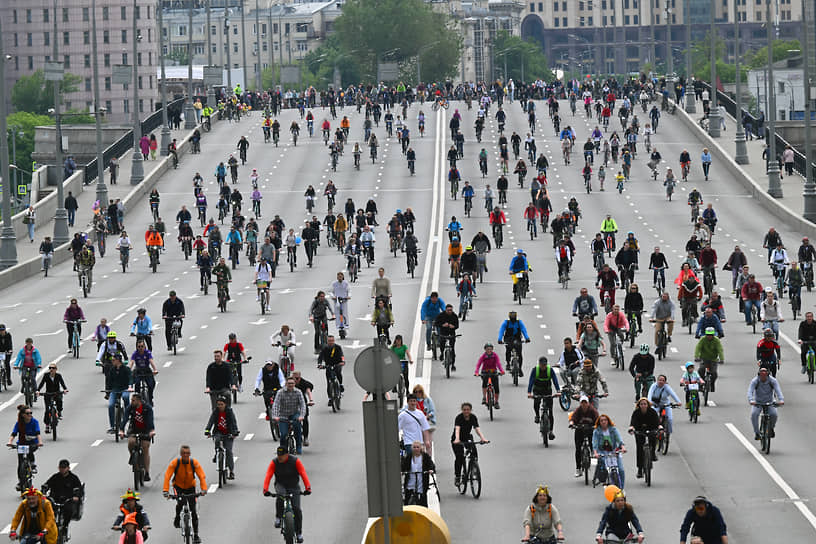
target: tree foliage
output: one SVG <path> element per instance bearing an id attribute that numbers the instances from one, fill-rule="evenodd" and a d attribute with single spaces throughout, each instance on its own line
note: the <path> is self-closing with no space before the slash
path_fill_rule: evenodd
<path id="1" fill-rule="evenodd" d="M 692 72 L 696 77 L 706 80 L 710 80 L 711 66 L 711 50 L 710 33 L 704 39 L 693 43 L 691 48 Z M 724 40 L 718 38 L 715 44 L 715 50 L 717 73 L 721 83 L 734 83 L 736 79 L 735 65 L 721 60 L 725 57 L 726 47 Z M 757 50 L 743 52 L 740 69 L 743 81 L 747 81 L 747 72 L 753 69 L 764 68 L 767 64 L 767 47 L 763 47 Z M 772 43 L 773 59 L 777 62 L 799 54 L 800 44 L 799 40 L 776 40 Z M 682 63 L 680 72 L 684 73 L 686 63 Z"/>
<path id="2" fill-rule="evenodd" d="M 773 61 L 776 62 L 795 56 L 800 55 L 801 47 L 799 40 L 774 40 L 772 43 L 772 51 Z M 768 54 L 767 45 L 753 53 L 746 55 L 746 63 L 749 69 L 755 69 L 765 67 L 768 61 Z"/>
<path id="3" fill-rule="evenodd" d="M 52 81 L 46 81 L 43 70 L 38 70 L 28 76 L 21 76 L 12 88 L 11 101 L 15 110 L 19 112 L 29 112 L 42 115 L 47 114 L 48 110 L 54 106 L 54 86 Z M 80 76 L 66 72 L 59 87 L 61 95 L 77 91 L 82 80 Z"/>
<path id="4" fill-rule="evenodd" d="M 504 76 L 505 65 L 508 79 L 512 78 L 516 81 L 529 80 L 539 77 L 545 77 L 551 73 L 548 62 L 538 42 L 525 40 L 520 37 L 511 35 L 506 31 L 502 30 L 496 34 L 494 58 L 496 65 L 496 76 Z M 522 71 L 524 76 L 522 79 Z"/>
<path id="5" fill-rule="evenodd" d="M 31 171 L 32 164 L 31 155 L 34 150 L 35 126 L 42 126 L 53 125 L 54 121 L 52 117 L 47 115 L 40 115 L 24 111 L 20 111 L 7 116 L 7 125 L 11 136 L 13 130 L 16 147 L 16 165 L 22 170 Z M 13 158 L 12 139 L 10 136 L 9 141 L 9 163 L 14 164 Z"/>
<path id="6" fill-rule="evenodd" d="M 452 23 L 447 15 L 433 10 L 431 6 L 422 0 L 349 0 L 344 4 L 342 15 L 334 22 L 340 53 L 351 58 L 358 68 L 359 77 L 366 81 L 376 80 L 377 61 L 398 62 L 403 66 L 403 74 L 415 76 L 415 65 L 417 54 L 421 57 L 422 79 L 428 81 L 445 79 L 456 73 L 461 47 L 461 36 L 449 27 Z"/>

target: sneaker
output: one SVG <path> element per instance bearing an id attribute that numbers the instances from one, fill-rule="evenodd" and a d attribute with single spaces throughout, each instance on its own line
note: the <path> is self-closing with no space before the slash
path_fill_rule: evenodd
<path id="1" fill-rule="evenodd" d="M 774 438 L 775 436 L 775 431 L 776 430 L 772 429 L 769 434 L 770 438 Z"/>
<path id="2" fill-rule="evenodd" d="M 201 543 L 201 539 L 198 534 L 195 534 L 193 538 L 193 540 L 194 544 L 199 544 Z"/>
<path id="3" fill-rule="evenodd" d="M 537 414 L 534 419 L 534 423 L 537 424 L 541 423 L 540 422 L 540 418 Z"/>
<path id="4" fill-rule="evenodd" d="M 275 518 L 274 527 L 276 528 L 280 528 L 281 526 L 281 518 Z"/>
<path id="5" fill-rule="evenodd" d="M 616 361 L 615 360 L 611 360 L 613 361 L 610 361 L 610 366 L 612 367 L 616 367 L 617 365 Z"/>
<path id="6" fill-rule="evenodd" d="M 216 463 L 217 461 L 217 457 L 214 455 L 212 459 L 212 463 Z"/>
<path id="7" fill-rule="evenodd" d="M 806 372 L 806 367 L 803 365 L 801 368 L 801 374 L 805 374 Z"/>
<path id="8" fill-rule="evenodd" d="M 755 433 L 754 440 L 759 441 L 761 437 L 760 436 L 758 433 Z"/>
<path id="9" fill-rule="evenodd" d="M 149 482 L 151 479 L 149 473 L 145 472 L 144 477 L 145 478 L 143 478 L 145 482 Z"/>
<path id="10" fill-rule="evenodd" d="M 500 406 L 498 402 L 496 402 L 494 406 L 494 407 L 496 410 L 500 409 Z"/>
<path id="11" fill-rule="evenodd" d="M 227 477 L 228 480 L 234 480 L 235 478 L 235 476 L 234 471 L 230 471 L 228 476 Z"/>
<path id="12" fill-rule="evenodd" d="M 519 369 L 519 377 L 524 377 L 524 374 L 522 369 L 520 367 Z"/>
<path id="13" fill-rule="evenodd" d="M 481 403 L 483 404 L 481 405 L 485 405 L 487 404 L 485 400 L 483 399 Z"/>
<path id="14" fill-rule="evenodd" d="M 110 396 L 110 393 L 106 392 L 103 399 L 108 400 Z"/>
<path id="15" fill-rule="evenodd" d="M 658 458 L 656 454 L 657 453 L 652 453 L 652 462 L 658 462 Z"/>
<path id="16" fill-rule="evenodd" d="M 551 440 L 555 440 L 555 434 L 552 432 L 550 432 L 548 436 L 548 439 Z"/>
<path id="17" fill-rule="evenodd" d="M 332 407 L 332 400 L 329 400 L 327 404 L 328 407 Z"/>
<path id="18" fill-rule="evenodd" d="M 343 393 L 344 393 L 345 389 L 344 391 L 344 385 L 341 384 L 340 387 L 340 392 Z"/>
<path id="19" fill-rule="evenodd" d="M 265 417 L 266 421 L 269 421 L 270 419 L 269 415 L 267 413 Z"/>
<path id="20" fill-rule="evenodd" d="M 50 426 L 46 426 L 45 431 L 46 434 L 50 434 Z"/>
<path id="21" fill-rule="evenodd" d="M 69 353 L 73 351 L 73 348 L 72 347 L 68 347 L 67 352 Z"/>
<path id="22" fill-rule="evenodd" d="M 455 365 L 451 365 L 451 371 L 456 371 L 456 369 Z"/>
<path id="23" fill-rule="evenodd" d="M 180 520 L 177 516 L 173 521 L 173 526 L 176 528 L 180 528 Z"/>
<path id="24" fill-rule="evenodd" d="M 637 472 L 636 477 L 637 478 L 639 479 L 643 477 L 643 471 L 640 467 Z"/>
<path id="25" fill-rule="evenodd" d="M 574 477 L 578 478 L 582 476 L 582 471 L 580 468 L 576 468 L 574 475 Z"/>
<path id="26" fill-rule="evenodd" d="M 455 487 L 459 487 L 461 483 L 461 477 L 457 475 L 456 477 L 455 475 L 455 481 L 454 483 Z M 19 484 L 18 486 L 18 491 L 19 489 Z"/>
<path id="27" fill-rule="evenodd" d="M 299 544 L 303 543 L 304 541 L 302 534 L 298 534 L 297 536 L 296 534 L 296 542 Z"/>
<path id="28" fill-rule="evenodd" d="M 306 438 L 304 438 L 303 442 L 303 446 L 305 447 L 309 447 L 310 444 L 308 439 Z"/>
<path id="29" fill-rule="evenodd" d="M 116 432 L 114 428 L 110 428 L 107 430 L 107 434 L 115 434 L 115 432 Z"/>

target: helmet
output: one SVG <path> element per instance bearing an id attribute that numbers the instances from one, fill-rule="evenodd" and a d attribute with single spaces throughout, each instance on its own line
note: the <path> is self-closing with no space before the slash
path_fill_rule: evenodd
<path id="1" fill-rule="evenodd" d="M 117 336 L 116 332 L 112 331 L 109 331 L 107 334 L 107 338 L 111 338 L 115 339 Z"/>
<path id="2" fill-rule="evenodd" d="M 519 247 L 516 251 L 516 253 L 520 255 L 524 253 L 524 251 L 520 248 Z"/>
<path id="3" fill-rule="evenodd" d="M 236 333 L 232 332 L 227 336 L 231 339 L 233 339 L 237 338 Z"/>
<path id="4" fill-rule="evenodd" d="M 516 311 L 511 311 L 509 312 L 508 313 L 508 317 L 514 317 L 518 314 L 517 313 Z"/>
<path id="5" fill-rule="evenodd" d="M 766 328 L 763 332 L 764 336 L 774 336 L 774 331 L 770 328 Z"/>
<path id="6" fill-rule="evenodd" d="M 538 360 L 538 364 L 546 364 L 548 363 L 548 359 L 544 356 L 540 356 Z"/>
<path id="7" fill-rule="evenodd" d="M 460 239 L 456 236 L 453 236 L 451 239 L 452 242 L 458 242 L 459 240 Z"/>
<path id="8" fill-rule="evenodd" d="M 687 369 L 691 367 L 694 367 L 694 362 L 690 361 L 689 361 L 685 363 L 685 368 Z"/>
<path id="9" fill-rule="evenodd" d="M 645 344 L 641 344 L 639 352 L 641 353 L 639 354 L 645 355 L 649 353 L 650 348 L 649 344 L 643 343 Z"/>
<path id="10" fill-rule="evenodd" d="M 707 327 L 705 330 L 705 335 L 715 335 L 716 333 L 716 331 L 714 327 Z"/>
<path id="11" fill-rule="evenodd" d="M 632 231 L 628 231 L 627 236 L 630 235 L 634 235 L 634 232 Z"/>
<path id="12" fill-rule="evenodd" d="M 396 212 L 398 214 L 402 213 L 401 209 L 397 209 Z"/>
<path id="13" fill-rule="evenodd" d="M 125 494 L 121 496 L 121 499 L 126 500 L 130 499 L 139 500 L 140 496 L 140 493 L 138 492 L 133 491 L 132 489 L 128 488 Z"/>
<path id="14" fill-rule="evenodd" d="M 488 342 L 484 344 L 484 349 L 491 348 L 493 348 L 493 344 L 489 342 Z"/>
<path id="15" fill-rule="evenodd" d="M 468 245 L 469 246 L 466 246 L 465 250 L 467 251 L 471 251 L 473 249 L 472 246 Z"/>
<path id="16" fill-rule="evenodd" d="M 764 293 L 773 293 L 773 289 L 770 287 L 765 287 L 764 291 L 766 292 Z"/>

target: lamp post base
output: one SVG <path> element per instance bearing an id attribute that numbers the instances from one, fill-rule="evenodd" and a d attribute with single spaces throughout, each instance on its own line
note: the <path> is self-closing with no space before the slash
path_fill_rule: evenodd
<path id="1" fill-rule="evenodd" d="M 169 126 L 165 124 L 162 128 L 161 133 L 160 156 L 169 156 L 169 150 L 168 148 L 171 141 L 171 132 Z"/>
<path id="2" fill-rule="evenodd" d="M 807 220 L 816 223 L 816 184 L 805 184 L 803 193 L 804 201 L 804 208 L 803 217 Z"/>
<path id="3" fill-rule="evenodd" d="M 685 109 L 687 113 L 692 114 L 696 114 L 696 102 L 694 93 L 694 89 L 687 89 L 685 96 Z"/>
<path id="4" fill-rule="evenodd" d="M 735 162 L 742 165 L 749 164 L 749 160 L 746 143 L 745 134 L 741 126 L 739 124 L 735 139 L 736 149 Z"/>
<path id="5" fill-rule="evenodd" d="M 108 201 L 108 189 L 106 184 L 104 180 L 104 174 L 101 174 L 97 182 L 96 189 L 96 198 L 100 203 L 100 205 L 105 206 Z"/>
<path id="6" fill-rule="evenodd" d="M 708 133 L 710 137 L 715 138 L 719 138 L 721 134 L 721 119 L 718 107 L 713 106 L 710 108 L 709 119 L 709 128 Z"/>
<path id="7" fill-rule="evenodd" d="M 143 181 L 144 175 L 143 158 L 139 150 L 134 148 L 133 152 L 131 174 L 131 179 L 130 181 L 131 185 L 137 185 Z"/>
<path id="8" fill-rule="evenodd" d="M 16 244 L 16 235 L 13 227 L 4 227 L 2 230 L 2 234 L 0 237 L 0 269 L 5 269 L 18 264 Z"/>
<path id="9" fill-rule="evenodd" d="M 778 164 L 772 159 L 769 164 L 768 173 L 768 194 L 775 198 L 783 198 L 783 193 L 780 181 Z"/>
<path id="10" fill-rule="evenodd" d="M 187 129 L 194 129 L 197 125 L 195 110 L 192 104 L 188 101 L 185 105 L 184 112 L 185 119 L 184 128 Z"/>
<path id="11" fill-rule="evenodd" d="M 57 247 L 69 241 L 69 236 L 67 212 L 62 203 L 58 203 L 58 207 L 55 213 L 55 219 L 53 241 L 54 246 Z"/>

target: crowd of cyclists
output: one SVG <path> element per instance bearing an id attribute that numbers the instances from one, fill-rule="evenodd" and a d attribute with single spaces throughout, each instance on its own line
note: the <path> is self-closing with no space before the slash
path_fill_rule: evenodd
<path id="1" fill-rule="evenodd" d="M 579 251 L 574 237 L 580 220 L 584 230 L 600 225 L 590 244 L 598 299 L 583 285 L 572 307 L 577 332 L 552 361 L 541 355 L 527 369 L 536 425 L 545 409 L 549 419 L 548 440 L 554 440 L 553 399 L 565 396 L 578 402 L 569 422 L 575 433 L 576 477 L 582 474 L 580 450 L 586 437 L 598 462 L 593 481 L 611 483 L 606 458 L 615 458 L 619 477 L 596 534 L 599 543 L 608 538 L 643 540 L 644 532 L 624 491 L 623 438 L 611 417 L 598 408 L 610 389 L 599 368 L 599 357 L 609 354 L 612 366 L 628 366 L 634 382 L 636 405 L 627 431 L 635 433 L 638 479 L 644 476 L 646 440 L 656 462 L 656 431 L 672 433 L 672 408 L 682 404 L 699 415 L 700 405 L 690 404 L 701 387 L 715 392 L 718 365 L 724 363 L 725 309 L 717 290 L 716 211 L 696 188 L 688 192 L 692 230 L 672 291 L 665 286 L 669 260 L 656 245 L 647 263 L 656 293 L 650 308 L 636 281 L 644 250 L 633 230 L 618 242 L 619 226 L 613 216 L 586 218 L 574 196 L 562 212 L 554 211 L 547 173 L 556 159 L 539 150 L 535 138 L 558 139 L 564 165 L 572 164 L 577 131 L 563 120 L 575 116 L 581 101 L 585 119 L 595 125 L 582 148 L 584 189 L 593 192 L 593 172 L 602 192 L 608 167 L 620 193 L 628 188 L 641 140 L 654 180 L 663 158 L 654 144 L 660 119 L 671 107 L 665 80 L 639 76 L 619 83 L 617 79 L 471 85 L 353 86 L 339 92 L 310 89 L 302 93 L 248 93 L 237 89 L 203 117 L 209 131 L 212 114 L 234 122 L 253 111 L 260 112 L 263 143 L 279 144 L 283 108 L 298 110 L 287 131 L 294 147 L 305 122 L 305 137 L 314 138 L 316 115 L 333 172 L 351 141 L 351 123 L 343 108 L 354 107 L 363 119 L 363 143 L 353 142 L 351 166 L 361 168 L 362 147 L 367 146 L 373 163 L 378 160 L 379 139 L 395 138 L 412 176 L 418 156 L 409 142 L 413 131 L 424 137 L 426 111 L 444 110 L 453 145 L 447 153 L 450 205 L 461 195 L 466 216 L 486 214 L 490 236 L 480 229 L 467 244 L 464 227 L 454 214 L 446 225 L 450 276 L 456 288 L 457 304 L 446 304 L 436 291 L 421 306 L 426 348 L 441 360 L 449 352 L 452 371 L 456 371 L 456 346 L 491 251 L 503 247 L 507 215 L 524 217 L 531 240 L 550 232 L 557 280 L 565 286 Z M 262 304 L 284 258 L 291 273 L 300 263 L 312 268 L 323 243 L 343 254 L 346 265 L 326 292 L 318 292 L 309 309 L 317 361 L 325 371 L 330 407 L 333 402 L 332 381 L 337 378 L 342 396 L 345 355 L 327 326 L 334 319 L 340 339 L 349 332 L 348 302 L 363 263 L 370 265 L 387 251 L 404 253 L 409 276 L 418 263 L 417 217 L 410 206 L 383 216 L 373 198 L 360 207 L 329 179 L 320 193 L 310 184 L 303 194 L 310 218 L 298 229 L 274 213 L 266 228 L 261 226 L 262 181 L 256 168 L 246 175 L 250 141 L 241 136 L 234 153 L 214 167 L 218 190 L 215 210 L 209 209 L 204 177 L 197 172 L 192 181 L 193 214 L 185 205 L 175 213 L 176 233 L 160 217 L 161 196 L 155 188 L 148 199 L 153 219 L 143 236 L 153 264 L 168 252 L 167 239 L 176 237 L 186 257 L 196 260 L 203 294 L 215 282 L 219 300 L 230 301 L 229 285 L 245 258 Z M 779 322 L 784 321 L 780 298 L 785 292 L 801 314 L 801 287 L 812 288 L 815 251 L 806 237 L 794 256 L 789 255 L 778 233 L 770 229 L 763 242 L 776 287 L 762 288 L 738 244 L 724 264 L 747 326 L 761 324 L 762 339 L 757 346 L 758 375 L 747 390 L 756 440 L 761 405 L 785 403 L 775 377 L 780 365 Z M 268 494 L 273 477 L 277 496 L 275 527 L 281 527 L 286 494 L 292 498 L 298 542 L 303 542 L 299 480 L 308 494 L 312 487 L 299 456 L 309 444 L 308 422 L 314 386 L 294 367 L 297 345 L 294 331 L 285 323 L 269 340 L 278 355 L 265 361 L 253 384 L 281 443 L 267 472 L 262 492 Z M 103 318 L 95 328 L 96 360 L 103 370 L 110 433 L 128 438 L 129 450 L 142 446 L 145 482 L 150 480 L 149 450 L 155 434 L 154 413 L 157 368 L 153 358 L 153 323 L 145 308 L 138 309 L 129 332 L 137 341 L 131 353 Z M 427 506 L 429 474 L 437 470 L 431 455 L 437 412 L 419 383 L 409 390 L 407 368 L 414 361 L 400 334 L 392 334 L 391 281 L 380 266 L 369 293 L 375 303 L 371 323 L 379 338 L 402 359 L 406 406 L 399 416 L 406 495 Z M 206 434 L 221 438 L 228 454 L 227 479 L 235 479 L 231 445 L 239 433 L 231 400 L 243 387 L 242 366 L 249 358 L 233 332 L 205 370 L 205 384 L 212 403 Z M 473 371 L 482 378 L 482 403 L 499 411 L 499 376 L 509 372 L 524 377 L 522 346 L 531 339 L 525 324 L 513 310 L 499 326 L 496 343 L 505 345 L 504 366 L 489 340 Z M 49 485 L 50 502 L 32 485 L 17 484 L 24 497 L 11 535 L 51 542 L 54 504 L 83 501 L 84 488 L 62 459 L 58 472 L 72 484 Z M 462 114 L 452 104 L 475 111 L 474 134 L 481 145 L 487 124 L 496 125 L 498 180 L 483 189 L 484 213 L 472 209 L 478 191 L 462 173 L 466 138 Z M 208 491 L 204 471 L 184 444 L 164 474 L 164 494 L 177 496 L 175 526 L 185 504 L 191 511 L 195 542 L 200 542 L 196 504 L 196 478 L 201 495 Z M 523 516 L 523 540 L 543 544 L 564 538 L 564 528 L 547 486 L 540 486 Z M 674 332 L 676 306 L 681 307 L 682 321 L 699 341 L 678 382 L 686 394 L 682 402 L 664 374 L 656 375 L 655 356 L 663 359 Z M 704 497 L 696 497 L 682 524 L 681 542 L 690 534 L 701 542 L 728 541 L 720 510 Z M 471 404 L 463 402 L 451 435 L 456 486 L 465 478 L 466 451 L 473 442 L 487 443 Z M 8 445 L 18 447 L 18 473 L 44 444 L 32 406 L 22 404 Z M 42 358 L 30 337 L 15 355 L 10 333 L 0 325 L 0 352 L 6 353 L 3 379 L 12 384 L 12 365 L 28 381 L 42 365 Z M 115 524 L 128 544 L 151 527 L 136 490 L 126 491 Z M 172 290 L 162 305 L 166 350 L 173 350 L 181 335 L 186 306 Z M 517 248 L 508 262 L 514 303 L 525 300 L 532 272 L 526 251 Z M 98 250 L 91 239 L 78 232 L 71 245 L 80 282 L 87 273 L 89 291 Z M 36 388 L 56 398 L 59 419 L 67 383 L 53 363 Z M 802 372 L 806 373 L 816 336 L 812 312 L 807 312 L 799 328 Z M 689 182 L 691 155 L 685 149 L 679 156 L 679 177 L 666 167 L 663 181 L 669 201 L 678 183 Z M 86 316 L 75 299 L 64 312 L 69 352 Z M 531 191 L 525 210 L 508 210 L 510 153 L 519 189 Z M 125 263 L 136 244 L 119 222 L 116 247 Z M 529 126 L 513 131 L 507 111 L 518 102 Z M 655 325 L 653 346 L 635 340 L 644 333 L 642 313 Z M 482 146 L 476 161 L 483 178 L 489 174 L 490 155 Z M 544 121 L 536 116 L 545 103 L 554 136 L 542 136 Z M 701 150 L 702 179 L 710 179 L 711 155 Z M 621 359 L 624 342 L 640 347 L 628 363 Z M 375 229 L 384 223 L 389 242 L 376 245 Z M 249 180 L 252 209 L 244 209 L 243 179 Z M 314 212 L 321 197 L 326 199 L 326 214 Z M 769 407 L 772 435 L 777 416 L 774 405 Z M 635 110 L 639 105 L 646 118 L 641 125 Z M 44 418 L 46 435 L 55 423 Z M 114 419 L 121 401 L 125 415 Z"/>

